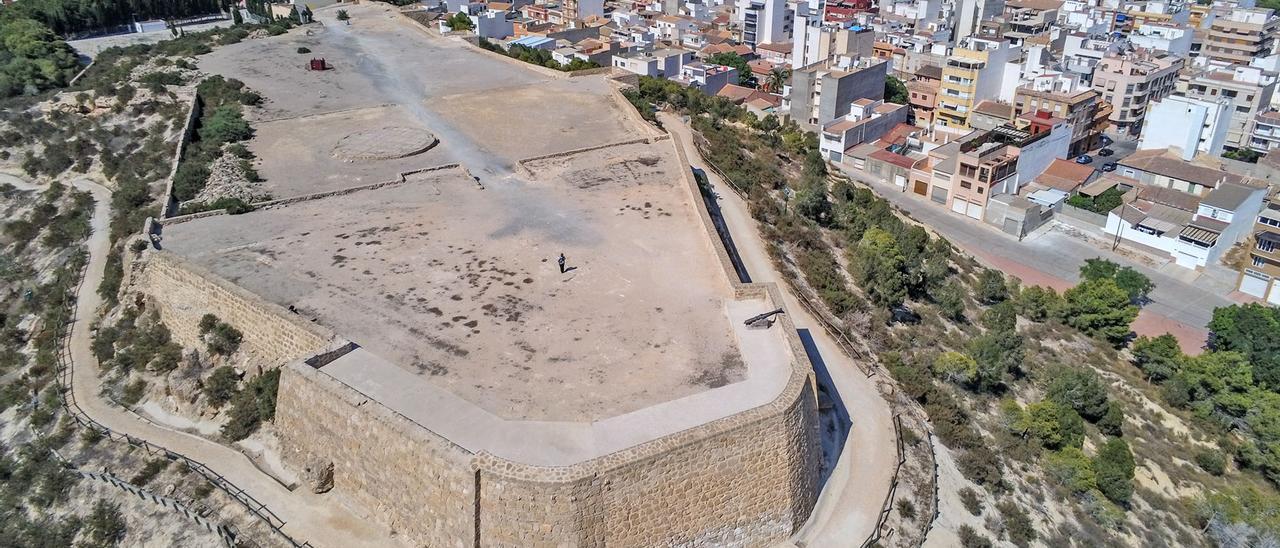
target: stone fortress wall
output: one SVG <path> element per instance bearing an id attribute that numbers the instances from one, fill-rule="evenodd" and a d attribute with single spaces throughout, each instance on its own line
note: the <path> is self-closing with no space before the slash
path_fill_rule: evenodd
<path id="1" fill-rule="evenodd" d="M 299 356 L 310 355 L 337 338 L 333 333 L 322 327 L 305 321 L 276 304 L 267 301 L 170 252 L 154 249 L 146 252 L 142 265 L 131 281 L 147 296 L 148 305 L 155 308 L 176 342 L 188 348 L 204 348 L 197 324 L 204 314 L 211 313 L 243 333 L 241 347 L 256 363 L 277 365 Z"/>
<path id="2" fill-rule="evenodd" d="M 133 283 L 154 304 L 180 344 L 199 347 L 198 319 L 210 312 L 244 332 L 244 345 L 261 363 L 283 364 L 276 419 L 285 462 L 311 475 L 332 466 L 334 491 L 418 545 L 437 547 L 508 546 L 761 546 L 781 542 L 803 525 L 816 502 L 821 455 L 813 374 L 803 346 L 788 316 L 779 316 L 776 328 L 782 329 L 794 359 L 790 378 L 778 396 L 767 404 L 595 459 L 563 467 L 532 466 L 466 450 L 327 375 L 303 359 L 330 350 L 345 341 L 167 251 L 147 250 Z M 765 298 L 781 308 L 783 300 L 773 284 L 741 284 L 712 225 L 682 150 L 670 139 L 711 247 L 740 298 Z"/>

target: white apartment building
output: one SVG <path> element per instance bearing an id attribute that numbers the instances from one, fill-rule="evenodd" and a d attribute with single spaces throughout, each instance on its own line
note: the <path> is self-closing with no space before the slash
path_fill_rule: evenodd
<path id="1" fill-rule="evenodd" d="M 1170 96 L 1151 104 L 1146 117 L 1146 122 L 1142 129 L 1138 150 L 1178 148 L 1184 160 L 1191 161 L 1198 152 L 1219 157 L 1223 151 L 1231 116 L 1232 106 L 1229 99 L 1206 100 L 1177 96 Z"/>
<path id="2" fill-rule="evenodd" d="M 1139 26 L 1129 35 L 1130 42 L 1135 46 L 1153 50 L 1163 51 L 1180 56 L 1187 57 L 1191 48 L 1193 36 L 1193 30 L 1188 26 L 1167 24 L 1147 23 Z"/>
<path id="3" fill-rule="evenodd" d="M 741 42 L 753 48 L 760 44 L 771 43 L 784 43 L 791 42 L 792 25 L 794 24 L 794 10 L 790 8 L 785 0 L 737 0 L 735 5 L 737 22 L 741 33 Z"/>

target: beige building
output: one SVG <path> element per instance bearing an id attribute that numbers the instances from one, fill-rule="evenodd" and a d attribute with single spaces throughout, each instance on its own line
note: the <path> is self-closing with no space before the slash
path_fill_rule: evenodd
<path id="1" fill-rule="evenodd" d="M 1138 50 L 1130 53 L 1120 54 L 1109 54 L 1100 59 L 1094 71 L 1092 86 L 1113 109 L 1108 120 L 1121 132 L 1135 134 L 1139 133 L 1149 104 L 1167 96 L 1174 90 L 1178 74 L 1184 63 L 1181 58 L 1163 53 L 1155 53 L 1145 50 Z"/>
<path id="2" fill-rule="evenodd" d="M 1238 289 L 1242 292 L 1265 300 L 1271 304 L 1280 304 L 1280 263 L 1280 195 L 1272 194 L 1255 220 L 1252 232 L 1252 237 L 1246 241 L 1251 243 L 1248 263 L 1240 266 Z"/>
<path id="3" fill-rule="evenodd" d="M 1099 147 L 1102 134 L 1109 125 L 1109 119 L 1112 109 L 1111 104 L 1103 101 L 1099 92 L 1091 89 L 1069 88 L 1060 81 L 1038 88 L 1031 85 L 1020 87 L 1016 90 L 1014 103 L 1015 115 L 1045 111 L 1056 117 L 1068 120 L 1072 125 L 1073 133 L 1069 156 L 1074 157 Z"/>
<path id="4" fill-rule="evenodd" d="M 1268 110 L 1276 85 L 1276 74 L 1255 67 L 1245 66 L 1215 66 L 1186 71 L 1176 85 L 1178 92 L 1187 97 L 1215 102 L 1224 98 L 1231 100 L 1231 111 L 1224 146 L 1234 149 L 1248 147 L 1258 113 Z"/>
<path id="5" fill-rule="evenodd" d="M 955 48 L 944 66 L 938 98 L 937 123 L 950 128 L 970 129 L 969 118 L 972 111 L 981 101 L 999 99 L 1004 80 L 1017 78 L 1017 65 L 1011 63 L 1020 51 L 1007 41 L 999 41 L 967 37 Z"/>
<path id="6" fill-rule="evenodd" d="M 1250 8 L 1246 9 L 1234 9 L 1218 15 L 1211 24 L 1203 46 L 1201 54 L 1214 60 L 1244 65 L 1248 65 L 1253 59 L 1270 55 L 1274 51 L 1277 28 L 1280 28 L 1280 18 L 1275 17 L 1274 10 L 1263 8 Z"/>

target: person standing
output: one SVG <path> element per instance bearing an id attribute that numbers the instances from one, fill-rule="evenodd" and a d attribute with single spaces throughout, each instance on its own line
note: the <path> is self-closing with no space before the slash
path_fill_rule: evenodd
<path id="1" fill-rule="evenodd" d="M 558 260 L 558 264 L 561 275 L 566 272 L 566 259 L 564 254 L 560 252 Z"/>

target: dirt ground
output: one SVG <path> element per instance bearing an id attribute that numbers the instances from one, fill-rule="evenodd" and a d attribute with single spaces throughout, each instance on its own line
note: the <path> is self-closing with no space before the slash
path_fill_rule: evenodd
<path id="1" fill-rule="evenodd" d="M 745 371 L 725 315 L 724 302 L 732 292 L 693 207 L 692 196 L 679 184 L 678 167 L 667 143 L 624 146 L 531 164 L 532 182 L 510 180 L 482 189 L 458 169 L 419 175 L 404 184 L 233 216 L 212 217 L 164 228 L 164 248 L 187 257 L 258 294 L 319 321 L 371 351 L 503 417 L 539 420 L 577 420 L 612 416 L 744 379 Z M 556 263 L 563 252 L 570 271 L 561 275 Z"/>
<path id="2" fill-rule="evenodd" d="M 578 78 L 557 78 L 483 52 L 454 39 L 433 37 L 413 28 L 411 23 L 378 6 L 351 6 L 353 25 L 308 25 L 281 36 L 249 40 L 217 50 L 199 60 L 200 70 L 242 80 L 266 99 L 261 108 L 249 110 L 258 135 L 248 144 L 260 159 L 259 171 L 267 181 L 263 188 L 277 198 L 360 185 L 392 178 L 399 171 L 456 162 L 464 164 L 479 177 L 506 176 L 520 159 L 621 141 L 646 136 L 609 96 L 609 86 L 602 75 Z M 391 124 L 428 130 L 441 141 L 427 153 L 391 160 L 371 160 L 348 163 L 336 161 L 330 153 L 333 142 L 360 130 Z M 335 68 L 327 71 L 309 71 L 304 67 L 310 58 L 323 58 Z M 297 54 L 298 47 L 310 48 L 310 53 Z"/>
<path id="3" fill-rule="evenodd" d="M 299 118 L 255 123 L 256 137 L 249 142 L 249 147 L 259 158 L 256 167 L 265 180 L 262 189 L 277 198 L 288 197 L 358 186 L 395 179 L 402 172 L 450 163 L 449 155 L 437 146 L 425 152 L 394 159 L 343 161 L 335 156 L 334 147 L 347 136 L 388 127 L 406 127 L 426 130 L 402 108 L 397 106 L 382 106 Z"/>

